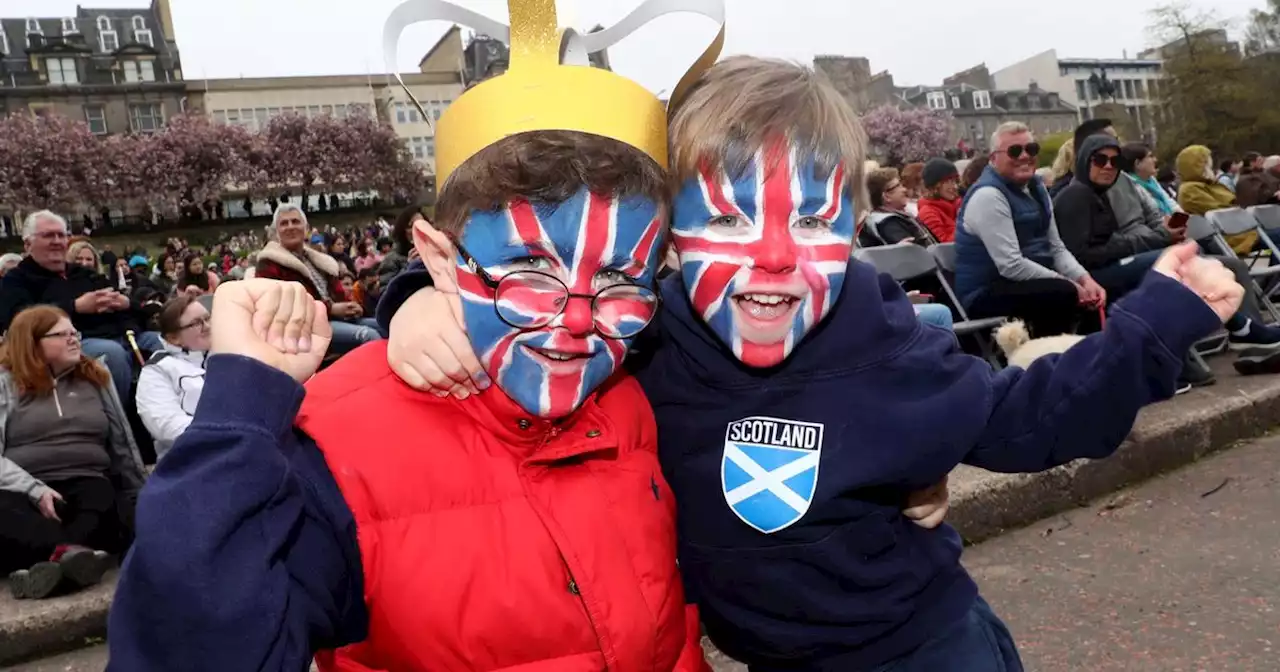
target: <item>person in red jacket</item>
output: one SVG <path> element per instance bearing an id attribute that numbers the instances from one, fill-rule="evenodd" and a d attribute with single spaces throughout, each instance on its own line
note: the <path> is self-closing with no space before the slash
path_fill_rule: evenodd
<path id="1" fill-rule="evenodd" d="M 657 311 L 656 277 L 668 222 L 665 109 L 654 95 L 612 73 L 587 67 L 556 67 L 559 51 L 552 2 L 511 0 L 512 19 L 538 22 L 514 29 L 511 70 L 464 93 L 436 125 L 438 193 L 434 223 L 417 222 L 413 241 L 438 286 L 460 294 L 466 345 L 492 364 L 478 394 L 462 400 L 409 389 L 390 369 L 385 341 L 367 344 L 315 375 L 331 337 L 331 307 L 314 295 L 316 284 L 257 279 L 226 284 L 215 296 L 211 350 L 200 408 L 139 499 L 136 543 L 124 565 L 110 617 L 110 670 L 306 670 L 313 656 L 321 672 L 602 672 L 706 672 L 696 608 L 687 605 L 676 560 L 675 500 L 658 463 L 656 420 L 637 381 L 621 367 L 624 355 Z M 622 100 L 616 115 L 546 103 L 576 96 L 584 103 Z"/>
<path id="2" fill-rule="evenodd" d="M 954 242 L 957 214 L 962 201 L 959 195 L 959 174 L 955 165 L 944 158 L 934 158 L 926 163 L 922 175 L 926 195 L 918 201 L 918 220 L 926 226 L 940 243 Z"/>

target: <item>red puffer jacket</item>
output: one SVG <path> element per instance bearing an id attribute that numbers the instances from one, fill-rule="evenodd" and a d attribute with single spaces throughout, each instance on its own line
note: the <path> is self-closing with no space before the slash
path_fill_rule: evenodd
<path id="1" fill-rule="evenodd" d="M 925 198 L 918 201 L 918 218 L 933 234 L 940 243 L 953 242 L 955 238 L 955 230 L 958 211 L 963 200 L 948 201 L 941 199 Z"/>
<path id="2" fill-rule="evenodd" d="M 311 381 L 297 423 L 319 446 L 356 520 L 369 614 L 369 635 L 364 642 L 316 656 L 321 670 L 348 672 L 384 671 L 657 672 L 708 670 L 702 658 L 695 612 L 688 618 L 675 558 L 675 505 L 657 461 L 655 419 L 636 380 L 618 374 L 570 418 L 554 424 L 529 416 L 496 388 L 462 402 L 408 389 L 389 369 L 384 341 L 363 346 Z"/>

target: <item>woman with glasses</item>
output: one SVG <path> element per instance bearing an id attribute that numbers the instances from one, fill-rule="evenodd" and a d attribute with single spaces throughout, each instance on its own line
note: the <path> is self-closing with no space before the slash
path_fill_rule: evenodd
<path id="1" fill-rule="evenodd" d="M 127 547 L 136 496 L 143 483 L 142 465 L 126 416 L 106 368 L 82 353 L 80 336 L 63 310 L 42 304 L 22 311 L 13 319 L 0 355 L 0 570 L 9 574 L 10 588 L 16 599 L 39 599 L 63 589 L 76 589 L 96 584 L 112 563 L 107 553 L 120 553 Z"/>
<path id="2" fill-rule="evenodd" d="M 190 296 L 179 296 L 167 302 L 157 318 L 165 349 L 153 353 L 139 377 L 136 396 L 139 415 L 155 443 L 157 459 L 163 456 L 192 421 L 204 385 L 205 363 L 210 345 L 210 313 L 200 301 Z"/>

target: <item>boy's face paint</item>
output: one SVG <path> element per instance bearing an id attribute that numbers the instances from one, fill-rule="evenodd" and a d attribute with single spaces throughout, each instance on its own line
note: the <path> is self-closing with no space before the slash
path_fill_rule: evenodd
<path id="1" fill-rule="evenodd" d="M 623 199 L 591 194 L 584 189 L 563 203 L 535 205 L 523 200 L 513 201 L 500 211 L 473 211 L 461 238 L 462 245 L 495 280 L 515 271 L 539 271 L 559 278 L 575 295 L 594 295 L 609 286 L 628 283 L 652 287 L 662 241 L 663 223 L 658 203 L 641 197 Z M 469 338 L 484 367 L 497 386 L 529 413 L 542 418 L 560 418 L 577 409 L 620 365 L 632 339 L 607 339 L 596 332 L 590 298 L 570 297 L 563 311 L 547 326 L 519 330 L 500 319 L 494 305 L 494 291 L 477 276 L 459 255 L 456 260 L 463 315 Z M 504 299 L 504 310 L 520 312 L 519 301 L 548 300 L 534 292 L 517 292 Z M 529 305 L 530 312 L 544 307 Z"/>
<path id="2" fill-rule="evenodd" d="M 737 178 L 719 177 L 709 166 L 682 186 L 673 203 L 673 234 L 683 276 L 694 309 L 742 362 L 753 367 L 771 367 L 783 362 L 803 336 L 826 316 L 841 288 L 850 255 L 854 233 L 854 208 L 844 165 L 837 165 L 830 175 L 819 174 L 814 161 L 786 143 L 772 143 L 760 152 L 745 173 Z"/>

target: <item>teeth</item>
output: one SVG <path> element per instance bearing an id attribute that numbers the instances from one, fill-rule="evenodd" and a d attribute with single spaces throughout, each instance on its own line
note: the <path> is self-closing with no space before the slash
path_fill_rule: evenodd
<path id="1" fill-rule="evenodd" d="M 753 302 L 765 305 L 776 305 L 785 302 L 790 301 L 792 297 L 784 295 L 760 294 L 744 294 L 744 298 Z"/>
<path id="2" fill-rule="evenodd" d="M 567 361 L 574 358 L 572 355 L 562 353 L 558 353 L 546 351 L 542 351 L 543 355 L 551 359 L 559 361 Z"/>

